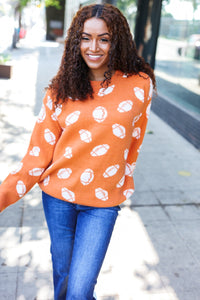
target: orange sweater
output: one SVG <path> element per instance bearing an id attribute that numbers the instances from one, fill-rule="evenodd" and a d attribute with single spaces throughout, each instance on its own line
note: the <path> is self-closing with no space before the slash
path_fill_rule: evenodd
<path id="1" fill-rule="evenodd" d="M 50 90 L 46 93 L 40 113 L 37 119 L 26 155 L 18 165 L 3 182 L 0 187 L 0 207 L 1 211 L 21 198 L 37 183 L 43 191 L 52 196 L 60 199 L 78 204 L 97 207 L 117 206 L 131 196 L 134 191 L 133 173 L 140 148 L 142 143 L 149 114 L 153 87 L 151 80 L 146 74 L 134 75 L 129 77 L 117 70 L 112 78 L 111 83 L 107 89 L 101 88 L 99 81 L 91 81 L 94 92 L 94 98 L 83 101 L 73 101 L 69 99 L 66 103 L 55 106 Z"/>

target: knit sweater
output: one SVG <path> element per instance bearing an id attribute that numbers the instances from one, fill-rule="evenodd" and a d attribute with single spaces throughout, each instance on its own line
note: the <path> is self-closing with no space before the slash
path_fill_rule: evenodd
<path id="1" fill-rule="evenodd" d="M 102 88 L 99 81 L 91 81 L 95 96 L 84 101 L 68 99 L 65 103 L 56 105 L 50 90 L 46 92 L 41 109 L 35 125 L 27 152 L 22 160 L 0 185 L 0 211 L 22 198 L 37 182 L 44 192 L 59 199 L 77 204 L 96 207 L 109 207 L 119 205 L 133 194 L 134 188 L 133 173 L 138 155 L 143 139 L 149 115 L 153 88 L 151 80 L 146 74 L 128 76 L 117 70 L 112 78 L 108 88 Z"/>

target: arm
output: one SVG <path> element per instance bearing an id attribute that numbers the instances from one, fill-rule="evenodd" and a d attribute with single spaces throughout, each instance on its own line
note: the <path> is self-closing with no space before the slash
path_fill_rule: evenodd
<path id="1" fill-rule="evenodd" d="M 51 98 L 51 94 L 48 90 L 44 98 L 42 107 L 34 127 L 31 138 L 29 146 L 27 152 L 22 160 L 18 165 L 7 177 L 3 182 L 0 187 L 0 212 L 8 206 L 14 203 L 24 196 L 35 184 L 40 181 L 40 178 L 45 169 L 48 167 L 52 160 L 53 155 L 55 146 L 61 134 L 62 130 L 55 116 L 55 108 Z"/>
<path id="2" fill-rule="evenodd" d="M 147 85 L 145 92 L 144 104 L 143 108 L 141 112 L 134 120 L 133 125 L 133 129 L 131 145 L 129 151 L 129 153 L 127 159 L 126 171 L 126 175 L 131 176 L 133 175 L 134 170 L 139 153 L 139 152 L 141 148 L 145 133 L 148 120 L 150 111 L 152 96 L 152 83 L 150 78 L 148 78 Z"/>

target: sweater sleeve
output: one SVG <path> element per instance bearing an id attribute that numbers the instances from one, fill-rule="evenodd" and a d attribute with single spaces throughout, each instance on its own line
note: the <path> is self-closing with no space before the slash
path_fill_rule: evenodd
<path id="1" fill-rule="evenodd" d="M 55 106 L 52 100 L 50 91 L 47 91 L 42 104 L 41 110 L 38 116 L 32 133 L 28 149 L 24 157 L 14 170 L 13 169 L 0 186 L 0 211 L 4 210 L 8 206 L 14 203 L 24 196 L 35 184 L 40 181 L 40 177 L 45 170 L 50 164 L 52 160 L 53 155 L 55 146 L 61 134 L 62 130 L 57 120 Z"/>
<path id="2" fill-rule="evenodd" d="M 142 110 L 139 115 L 135 117 L 133 124 L 133 129 L 131 145 L 129 151 L 127 159 L 126 168 L 126 175 L 131 176 L 132 176 L 135 168 L 139 152 L 141 148 L 146 129 L 147 124 L 149 116 L 151 104 L 153 88 L 152 82 L 150 78 L 148 78 L 148 79 L 144 95 L 144 104 Z"/>

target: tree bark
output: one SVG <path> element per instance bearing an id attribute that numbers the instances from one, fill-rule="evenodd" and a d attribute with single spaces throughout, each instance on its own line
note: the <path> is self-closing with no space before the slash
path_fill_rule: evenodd
<path id="1" fill-rule="evenodd" d="M 137 9 L 136 21 L 135 30 L 135 41 L 138 52 L 140 56 L 144 57 L 145 61 L 149 63 L 154 70 L 155 64 L 155 57 L 156 53 L 157 41 L 159 33 L 160 20 L 161 16 L 162 0 L 138 0 Z"/>

